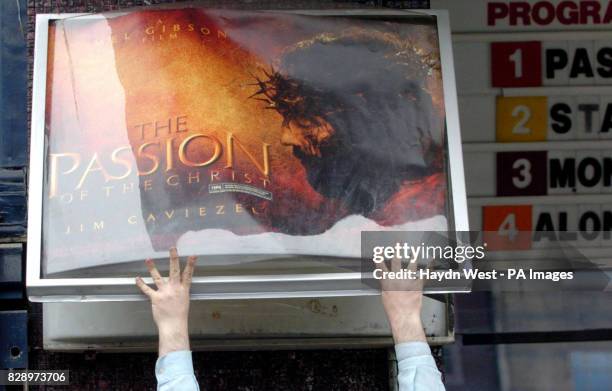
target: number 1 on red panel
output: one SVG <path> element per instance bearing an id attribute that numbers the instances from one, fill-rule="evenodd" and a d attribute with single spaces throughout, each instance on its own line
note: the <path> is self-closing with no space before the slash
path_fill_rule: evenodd
<path id="1" fill-rule="evenodd" d="M 531 41 L 529 42 L 495 42 L 491 43 L 491 65 L 492 87 L 534 87 L 542 85 L 542 46 L 540 41 Z"/>

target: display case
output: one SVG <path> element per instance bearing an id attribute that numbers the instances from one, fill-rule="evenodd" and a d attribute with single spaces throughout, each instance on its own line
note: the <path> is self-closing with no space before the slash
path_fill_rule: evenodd
<path id="1" fill-rule="evenodd" d="M 369 295 L 379 292 L 361 280 L 361 231 L 468 231 L 468 226 L 458 114 L 448 16 L 444 11 L 357 10 L 293 11 L 244 11 L 185 7 L 141 10 L 98 15 L 38 15 L 36 20 L 29 191 L 27 269 L 28 295 L 33 301 L 141 300 L 133 277 L 147 275 L 143 260 L 152 257 L 163 271 L 169 247 L 177 247 L 180 254 L 199 256 L 192 287 L 193 298 L 275 298 Z M 465 287 L 448 286 L 432 288 L 436 292 L 454 292 Z"/>

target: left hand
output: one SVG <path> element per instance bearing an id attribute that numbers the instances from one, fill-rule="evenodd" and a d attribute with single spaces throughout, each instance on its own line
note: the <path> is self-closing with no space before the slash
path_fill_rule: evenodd
<path id="1" fill-rule="evenodd" d="M 145 263 L 158 290 L 151 289 L 140 277 L 136 277 L 136 284 L 144 294 L 148 296 L 151 301 L 153 317 L 159 331 L 159 356 L 161 357 L 172 351 L 189 350 L 188 318 L 190 297 L 189 293 L 195 264 L 197 258 L 190 255 L 184 270 L 181 275 L 178 254 L 176 248 L 170 249 L 169 276 L 166 280 L 162 277 L 151 259 L 147 259 Z"/>

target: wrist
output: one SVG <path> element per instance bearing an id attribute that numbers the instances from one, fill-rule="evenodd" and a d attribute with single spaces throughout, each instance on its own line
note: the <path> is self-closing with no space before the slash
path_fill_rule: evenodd
<path id="1" fill-rule="evenodd" d="M 184 326 L 183 326 L 165 328 L 161 327 L 159 329 L 159 356 L 161 357 L 173 351 L 190 350 L 190 346 L 188 328 Z"/>
<path id="2" fill-rule="evenodd" d="M 395 321 L 391 321 L 390 324 L 395 344 L 407 342 L 416 342 L 418 341 L 425 342 L 426 338 L 420 317 L 408 317 Z"/>
<path id="3" fill-rule="evenodd" d="M 163 335 L 184 334 L 188 334 L 188 326 L 187 322 L 166 322 L 157 324 L 158 331 L 160 335 L 165 334 Z"/>

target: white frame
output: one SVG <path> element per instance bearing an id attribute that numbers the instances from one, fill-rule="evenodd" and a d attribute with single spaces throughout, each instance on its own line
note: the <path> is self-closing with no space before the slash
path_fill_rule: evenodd
<path id="1" fill-rule="evenodd" d="M 44 134 L 48 32 L 49 21 L 78 16 L 89 18 L 104 18 L 100 15 L 78 14 L 39 14 L 36 19 L 32 107 L 29 183 L 27 262 L 26 278 L 28 295 L 31 301 L 114 301 L 145 300 L 131 278 L 41 278 L 41 250 L 45 138 Z M 380 291 L 364 286 L 361 282 L 361 273 L 357 272 L 336 273 L 280 275 L 257 275 L 210 277 L 193 277 L 192 297 L 198 299 L 278 298 L 377 295 Z M 438 10 L 327 10 L 281 11 L 275 10 L 271 12 L 288 12 L 302 14 L 328 16 L 404 16 L 420 13 L 436 16 L 439 43 L 446 116 L 446 141 L 448 148 L 448 164 L 449 203 L 454 231 L 469 231 L 462 149 L 450 29 L 448 12 Z M 456 289 L 451 288 L 425 292 L 434 293 L 454 293 L 468 289 L 463 287 Z M 152 279 L 145 279 L 148 284 Z"/>

